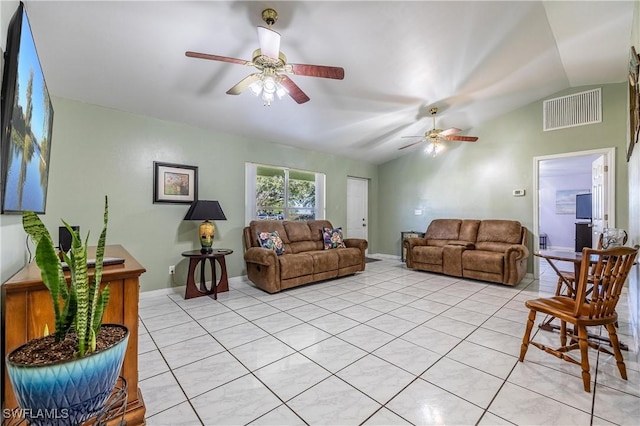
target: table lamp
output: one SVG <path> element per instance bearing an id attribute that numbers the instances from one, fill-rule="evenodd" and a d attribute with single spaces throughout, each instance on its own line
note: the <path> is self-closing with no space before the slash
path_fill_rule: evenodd
<path id="1" fill-rule="evenodd" d="M 209 220 L 227 220 L 218 201 L 200 200 L 196 200 L 191 205 L 183 220 L 204 220 L 199 227 L 199 237 L 202 253 L 212 253 L 212 244 L 215 231 L 215 227 Z"/>

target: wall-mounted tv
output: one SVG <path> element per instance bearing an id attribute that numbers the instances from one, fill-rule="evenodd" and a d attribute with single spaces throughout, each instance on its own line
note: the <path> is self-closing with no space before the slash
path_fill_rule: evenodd
<path id="1" fill-rule="evenodd" d="M 53 116 L 53 110 L 24 4 L 21 2 L 9 25 L 7 39 L 1 96 L 2 111 L 1 156 L 0 178 L 2 185 L 2 213 L 15 213 L 27 210 L 44 213 L 46 205 Z"/>
<path id="2" fill-rule="evenodd" d="M 576 219 L 585 220 L 592 220 L 592 196 L 591 192 L 586 194 L 576 194 Z"/>

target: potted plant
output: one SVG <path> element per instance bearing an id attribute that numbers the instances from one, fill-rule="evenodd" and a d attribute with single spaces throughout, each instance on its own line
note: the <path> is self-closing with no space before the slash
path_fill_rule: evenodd
<path id="1" fill-rule="evenodd" d="M 88 264 L 87 247 L 89 234 L 82 243 L 79 235 L 63 220 L 64 224 L 73 236 L 70 252 L 58 254 L 49 233 L 36 213 L 28 211 L 23 212 L 23 228 L 36 245 L 35 260 L 41 272 L 42 281 L 50 291 L 55 319 L 55 333 L 34 339 L 15 349 L 7 355 L 7 370 L 23 416 L 33 425 L 48 425 L 79 424 L 99 413 L 110 395 L 118 378 L 126 350 L 129 334 L 128 329 L 122 325 L 102 324 L 102 316 L 109 299 L 109 286 L 101 286 L 101 282 L 108 218 L 108 200 L 105 196 L 104 226 L 96 247 L 95 264 L 92 276 Z M 67 267 L 69 271 L 67 279 L 64 271 Z"/>

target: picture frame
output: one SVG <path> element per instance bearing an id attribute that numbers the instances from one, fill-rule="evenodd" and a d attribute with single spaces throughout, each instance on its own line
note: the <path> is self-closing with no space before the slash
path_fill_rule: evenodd
<path id="1" fill-rule="evenodd" d="M 153 203 L 175 203 L 190 204 L 198 199 L 198 167 L 172 163 L 154 162 L 153 185 Z"/>
<path id="2" fill-rule="evenodd" d="M 640 129 L 640 96 L 639 77 L 640 59 L 633 45 L 630 50 L 629 69 L 629 73 L 628 77 L 629 83 L 628 89 L 629 95 L 629 136 L 630 134 L 627 152 L 627 161 L 629 161 L 633 152 L 635 145 L 638 141 Z"/>

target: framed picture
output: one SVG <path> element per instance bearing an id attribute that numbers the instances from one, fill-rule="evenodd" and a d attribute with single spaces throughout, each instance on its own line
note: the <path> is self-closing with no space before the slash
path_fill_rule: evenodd
<path id="1" fill-rule="evenodd" d="M 153 190 L 154 194 L 153 199 L 153 203 L 182 203 L 189 204 L 198 199 L 197 197 L 198 177 L 198 167 L 168 163 L 154 162 L 154 181 Z"/>
<path id="2" fill-rule="evenodd" d="M 640 128 L 640 95 L 639 78 L 640 59 L 637 54 L 635 49 L 632 45 L 631 49 L 629 65 L 629 112 L 630 136 L 627 154 L 627 161 L 629 161 L 633 151 L 634 147 L 637 142 Z"/>
<path id="3" fill-rule="evenodd" d="M 556 215 L 572 215 L 576 213 L 576 195 L 581 194 L 589 193 L 588 189 L 577 190 L 575 189 L 570 189 L 568 190 L 556 190 Z"/>

